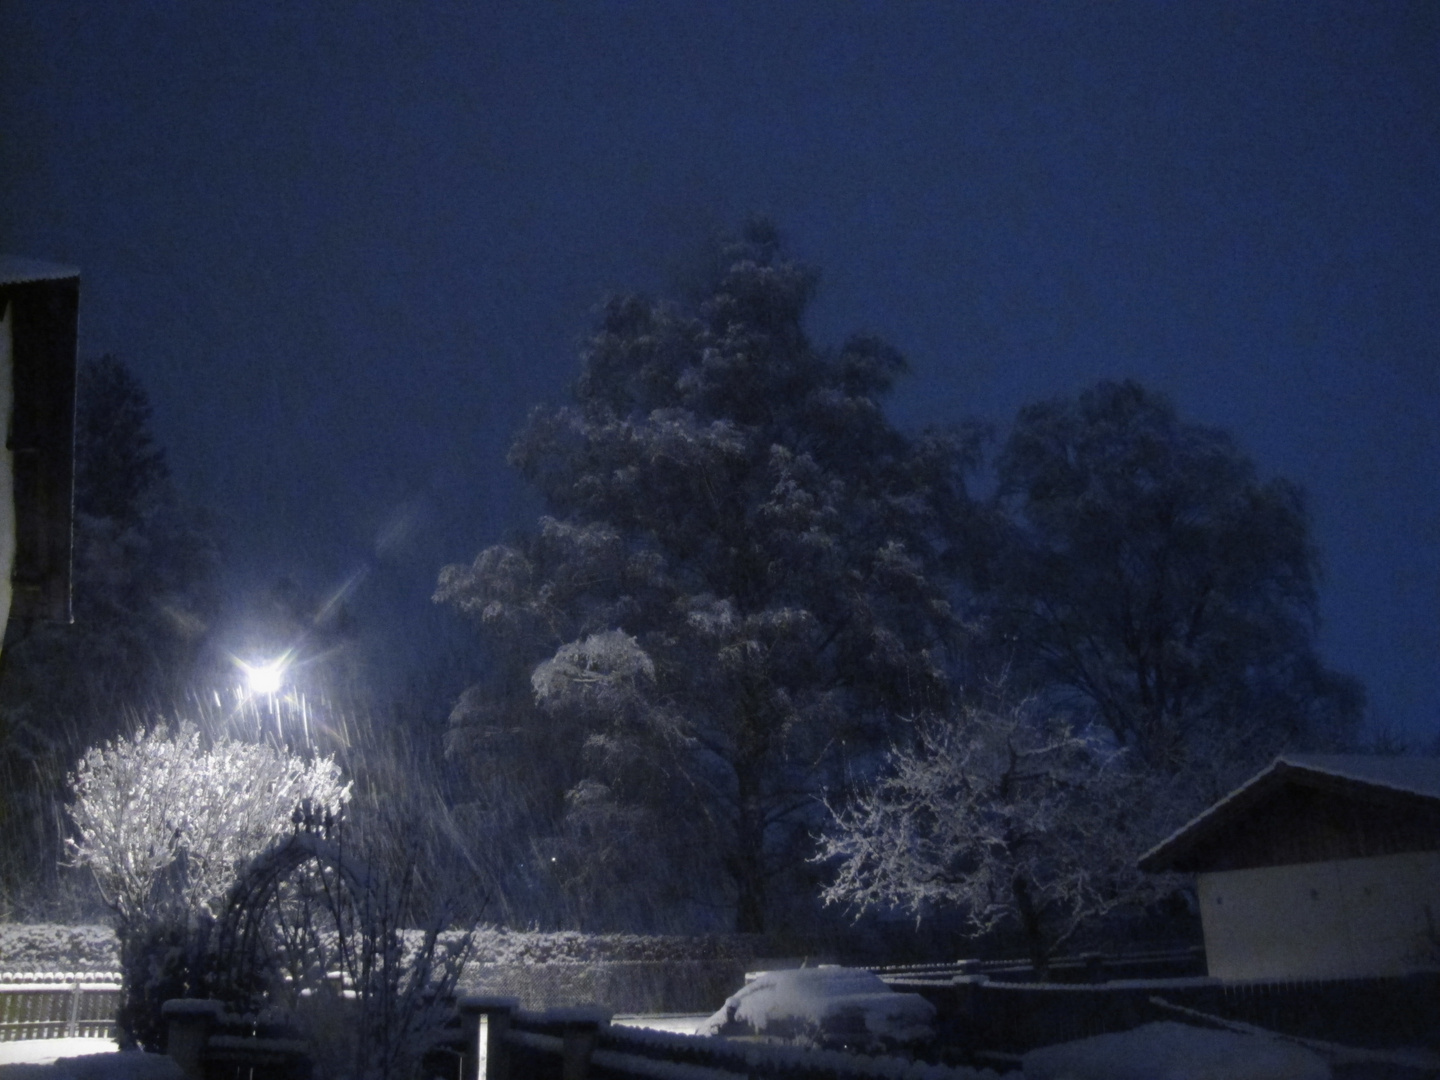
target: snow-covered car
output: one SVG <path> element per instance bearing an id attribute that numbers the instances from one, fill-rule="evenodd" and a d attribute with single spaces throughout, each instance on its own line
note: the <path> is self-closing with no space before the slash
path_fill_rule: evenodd
<path id="1" fill-rule="evenodd" d="M 697 1029 L 697 1034 L 759 1037 L 827 1048 L 844 1048 L 868 1053 L 887 1052 L 916 1047 L 933 1039 L 934 1006 L 915 993 L 897 993 L 870 971 L 829 966 L 765 972 L 754 977 Z"/>

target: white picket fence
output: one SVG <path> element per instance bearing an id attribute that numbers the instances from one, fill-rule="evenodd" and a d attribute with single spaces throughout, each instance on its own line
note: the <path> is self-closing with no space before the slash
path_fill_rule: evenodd
<path id="1" fill-rule="evenodd" d="M 0 1042 L 55 1038 L 112 1038 L 115 1033 L 115 1019 L 120 1001 L 120 972 L 0 972 Z"/>

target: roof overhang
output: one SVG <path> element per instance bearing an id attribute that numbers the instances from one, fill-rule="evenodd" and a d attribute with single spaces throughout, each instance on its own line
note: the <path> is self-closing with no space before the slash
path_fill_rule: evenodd
<path id="1" fill-rule="evenodd" d="M 1371 804 L 1402 806 L 1426 805 L 1440 811 L 1440 759 L 1359 755 L 1287 755 L 1276 758 L 1270 765 L 1145 853 L 1138 862 L 1141 870 L 1190 872 L 1206 869 L 1196 860 L 1201 851 L 1232 829 L 1287 786 L 1297 786 Z"/>

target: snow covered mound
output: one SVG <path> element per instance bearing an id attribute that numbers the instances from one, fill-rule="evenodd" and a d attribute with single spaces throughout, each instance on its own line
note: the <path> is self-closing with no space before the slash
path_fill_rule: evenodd
<path id="1" fill-rule="evenodd" d="M 1325 1061 L 1304 1047 L 1261 1037 L 1199 1028 L 1169 1021 L 1148 1024 L 1125 1033 L 1109 1034 L 1034 1050 L 1023 1056 L 1023 1073 L 1026 1080 L 1329 1080 L 1331 1072 Z"/>
<path id="2" fill-rule="evenodd" d="M 755 1035 L 821 1046 L 876 1052 L 932 1040 L 935 1008 L 918 994 L 897 993 L 871 972 L 832 966 L 761 973 L 725 1002 L 723 1007 L 697 1028 L 697 1035 Z"/>

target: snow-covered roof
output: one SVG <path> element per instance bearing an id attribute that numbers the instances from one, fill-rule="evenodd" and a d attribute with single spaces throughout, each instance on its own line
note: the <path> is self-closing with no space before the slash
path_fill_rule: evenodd
<path id="1" fill-rule="evenodd" d="M 46 280 L 61 280 L 80 277 L 80 270 L 76 268 L 8 254 L 0 254 L 0 285 L 18 284 Z"/>
<path id="2" fill-rule="evenodd" d="M 1182 857 L 1261 802 L 1279 787 L 1292 782 L 1376 791 L 1415 798 L 1440 805 L 1440 758 L 1363 755 L 1330 755 L 1288 754 L 1277 757 L 1270 765 L 1150 849 L 1138 861 L 1142 869 L 1157 870 L 1172 868 Z"/>

